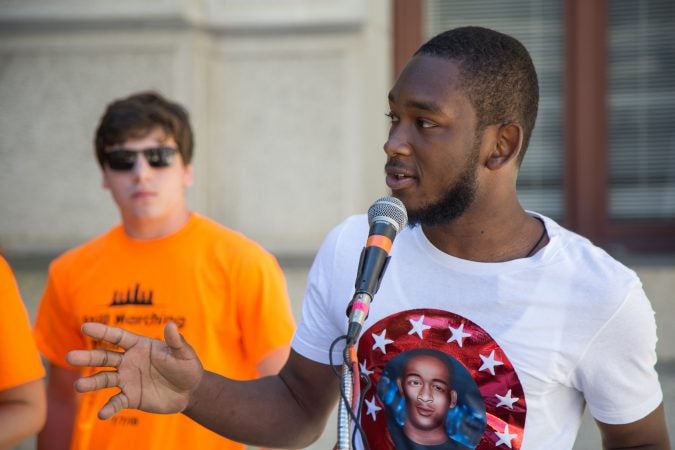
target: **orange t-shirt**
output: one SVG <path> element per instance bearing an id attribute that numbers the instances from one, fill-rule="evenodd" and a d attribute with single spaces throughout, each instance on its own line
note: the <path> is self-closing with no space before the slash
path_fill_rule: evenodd
<path id="1" fill-rule="evenodd" d="M 42 378 L 45 373 L 31 330 L 29 319 L 24 305 L 21 299 L 19 289 L 10 267 L 4 258 L 0 255 L 0 303 L 2 307 L 2 313 L 0 313 L 0 390 L 8 389 Z"/>
<path id="2" fill-rule="evenodd" d="M 233 379 L 251 379 L 257 377 L 256 365 L 271 352 L 289 344 L 295 328 L 283 273 L 274 257 L 253 241 L 198 214 L 193 214 L 188 223 L 175 234 L 156 240 L 142 241 L 130 239 L 120 226 L 93 240 L 62 255 L 50 265 L 49 276 L 36 321 L 35 334 L 39 350 L 54 364 L 68 368 L 64 355 L 72 349 L 94 348 L 95 342 L 80 332 L 83 322 L 94 321 L 124 328 L 136 333 L 161 339 L 166 322 L 174 321 L 188 342 L 194 347 L 206 369 Z M 95 415 L 115 390 L 110 389 L 81 396 L 70 450 L 97 449 L 123 449 L 164 450 L 192 448 L 203 450 L 214 449 L 241 449 L 245 446 L 224 439 L 181 414 L 159 415 L 127 410 L 104 422 Z M 86 369 L 85 374 L 93 373 L 94 369 Z"/>

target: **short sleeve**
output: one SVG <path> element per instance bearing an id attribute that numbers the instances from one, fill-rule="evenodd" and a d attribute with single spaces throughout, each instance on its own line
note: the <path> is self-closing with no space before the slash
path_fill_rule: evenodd
<path id="1" fill-rule="evenodd" d="M 644 417 L 654 410 L 664 399 L 655 367 L 656 359 L 656 327 L 652 308 L 640 284 L 636 283 L 630 290 L 625 300 L 606 324 L 591 341 L 575 371 L 573 379 L 576 388 L 582 391 L 592 415 L 595 419 L 608 424 L 620 424 L 631 423 Z"/>
<path id="2" fill-rule="evenodd" d="M 332 291 L 336 253 L 336 247 L 341 238 L 344 224 L 333 229 L 327 236 L 321 246 L 310 269 L 302 308 L 302 318 L 292 344 L 293 349 L 304 357 L 323 364 L 330 364 L 330 357 L 329 352 L 333 339 L 344 334 L 346 330 L 337 329 L 333 318 Z M 334 362 L 342 362 L 342 350 L 344 346 L 343 342 L 334 348 L 332 357 Z M 347 317 L 343 317 L 346 325 Z"/>
<path id="3" fill-rule="evenodd" d="M 66 361 L 65 356 L 69 350 L 86 348 L 86 342 L 79 326 L 75 321 L 72 306 L 68 304 L 67 285 L 65 274 L 60 271 L 56 263 L 51 263 L 46 286 L 38 309 L 34 331 L 35 339 L 39 350 L 51 363 L 64 368 L 73 368 Z"/>
<path id="4" fill-rule="evenodd" d="M 9 266 L 4 259 L 0 256 L 0 297 L 2 304 L 2 314 L 0 314 L 0 369 L 0 390 L 11 388 L 43 377 L 45 373 L 35 342 L 31 333 L 29 318 L 21 298 L 17 283 Z"/>
<path id="5" fill-rule="evenodd" d="M 290 305 L 285 277 L 275 258 L 264 250 L 260 253 L 248 254 L 248 263 L 243 265 L 239 274 L 239 282 L 242 295 L 238 299 L 239 305 L 237 309 L 240 313 L 239 318 L 243 336 L 248 337 L 242 341 L 245 352 L 250 361 L 257 365 L 270 353 L 284 346 L 289 346 L 295 329 L 295 323 Z"/>

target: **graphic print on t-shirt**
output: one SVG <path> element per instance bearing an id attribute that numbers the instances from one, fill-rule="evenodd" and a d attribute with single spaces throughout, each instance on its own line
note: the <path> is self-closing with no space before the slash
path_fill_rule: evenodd
<path id="1" fill-rule="evenodd" d="M 157 289 L 151 283 L 134 281 L 126 284 L 116 281 L 115 287 L 107 286 L 102 291 L 112 292 L 98 298 L 96 303 L 90 302 L 81 317 L 81 323 L 94 322 L 122 328 L 128 331 L 156 339 L 163 339 L 164 326 L 172 320 L 182 333 L 189 318 L 185 307 L 180 303 L 170 304 L 161 288 Z M 95 428 L 113 430 L 136 429 L 152 425 L 144 425 L 154 421 L 151 414 L 132 409 L 127 409 L 119 413 L 104 423 L 96 423 Z M 102 396 L 86 395 L 82 397 L 80 410 L 84 411 L 83 416 L 90 419 L 83 419 L 82 429 L 88 430 L 93 427 L 90 421 L 96 421 L 96 413 L 102 406 Z M 106 341 L 85 337 L 87 348 L 111 350 L 117 352 L 121 351 L 120 347 Z M 81 439 L 87 440 L 90 431 L 83 432 Z M 159 295 L 154 294 L 159 290 Z"/>
<path id="2" fill-rule="evenodd" d="M 89 304 L 85 314 L 81 315 L 81 323 L 90 322 L 96 322 L 111 326 L 120 327 L 152 338 L 163 339 L 163 328 L 172 320 L 180 330 L 186 325 L 187 317 L 183 310 L 180 306 L 172 306 L 170 314 L 168 311 L 165 302 L 155 300 L 154 289 L 136 282 L 130 284 L 128 288 L 113 289 L 110 300 L 99 304 Z M 97 341 L 91 340 L 93 348 L 105 348 L 116 349 L 116 346 Z"/>
<path id="3" fill-rule="evenodd" d="M 464 317 L 445 311 L 430 309 L 416 309 L 402 312 L 383 318 L 361 334 L 358 346 L 360 372 L 370 378 L 371 386 L 365 393 L 365 402 L 361 417 L 361 424 L 371 448 L 384 449 L 489 449 L 500 448 L 517 450 L 521 448 L 526 412 L 524 392 L 514 368 L 500 347 L 484 329 Z M 439 432 L 443 427 L 446 435 L 439 439 Z"/>
<path id="4" fill-rule="evenodd" d="M 119 290 L 115 290 L 113 293 L 112 300 L 109 306 L 123 306 L 127 305 L 144 306 L 153 306 L 153 290 L 150 289 L 145 292 L 140 288 L 140 283 L 136 283 L 133 289 Z"/>

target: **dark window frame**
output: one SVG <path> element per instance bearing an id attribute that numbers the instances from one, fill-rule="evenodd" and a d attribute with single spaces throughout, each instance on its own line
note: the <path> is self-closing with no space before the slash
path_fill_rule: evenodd
<path id="1" fill-rule="evenodd" d="M 564 212 L 563 225 L 611 251 L 675 252 L 675 219 L 657 220 L 611 220 L 608 216 L 608 116 L 608 48 L 607 44 L 608 18 L 607 0 L 564 0 L 564 79 L 563 83 L 564 113 Z M 393 0 L 393 78 L 397 75 L 410 57 L 423 41 L 424 0 Z"/>

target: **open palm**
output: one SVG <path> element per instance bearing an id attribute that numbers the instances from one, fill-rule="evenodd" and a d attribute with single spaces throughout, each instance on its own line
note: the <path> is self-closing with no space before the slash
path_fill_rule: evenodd
<path id="1" fill-rule="evenodd" d="M 82 367 L 106 367 L 114 370 L 99 372 L 91 376 L 78 379 L 75 385 L 76 391 L 84 393 L 112 387 L 120 387 L 120 392 L 112 396 L 98 413 L 99 418 L 107 419 L 124 409 L 130 408 L 155 413 L 176 413 L 185 410 L 189 403 L 191 394 L 198 386 L 203 373 L 203 368 L 195 352 L 179 333 L 175 324 L 169 323 L 164 330 L 165 341 L 147 338 L 115 327 L 108 326 L 98 323 L 85 323 L 82 328 L 84 334 L 98 340 L 110 343 L 123 349 L 123 352 L 99 349 L 89 350 L 76 350 L 68 353 L 67 360 L 72 365 Z"/>

